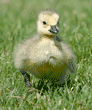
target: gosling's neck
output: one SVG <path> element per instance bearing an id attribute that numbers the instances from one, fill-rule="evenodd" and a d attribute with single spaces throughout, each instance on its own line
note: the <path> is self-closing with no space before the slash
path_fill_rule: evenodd
<path id="1" fill-rule="evenodd" d="M 51 35 L 43 34 L 39 34 L 40 37 L 43 38 L 53 39 L 55 36 L 56 35 Z"/>

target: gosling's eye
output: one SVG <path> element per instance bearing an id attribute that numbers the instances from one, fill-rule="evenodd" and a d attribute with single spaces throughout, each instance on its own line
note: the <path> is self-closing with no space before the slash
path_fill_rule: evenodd
<path id="1" fill-rule="evenodd" d="M 43 23 L 45 26 L 47 24 L 44 20 Z"/>

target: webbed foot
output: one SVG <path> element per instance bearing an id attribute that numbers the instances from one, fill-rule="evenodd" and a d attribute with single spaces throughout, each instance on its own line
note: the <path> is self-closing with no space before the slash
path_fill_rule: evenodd
<path id="1" fill-rule="evenodd" d="M 30 88 L 31 86 L 30 79 L 30 75 L 22 69 L 20 69 L 20 71 L 24 77 L 24 81 L 27 88 Z"/>

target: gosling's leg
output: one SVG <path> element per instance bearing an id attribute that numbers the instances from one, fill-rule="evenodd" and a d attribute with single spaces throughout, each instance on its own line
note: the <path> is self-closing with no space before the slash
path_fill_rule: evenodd
<path id="1" fill-rule="evenodd" d="M 24 80 L 26 87 L 30 88 L 31 87 L 30 80 L 30 75 L 22 69 L 20 69 L 20 71 L 24 77 Z"/>

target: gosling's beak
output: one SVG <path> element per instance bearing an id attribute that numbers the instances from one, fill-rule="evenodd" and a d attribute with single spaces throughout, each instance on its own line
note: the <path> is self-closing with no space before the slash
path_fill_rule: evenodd
<path id="1" fill-rule="evenodd" d="M 52 33 L 56 34 L 60 31 L 56 28 L 56 25 L 52 25 L 50 30 L 48 30 Z"/>

